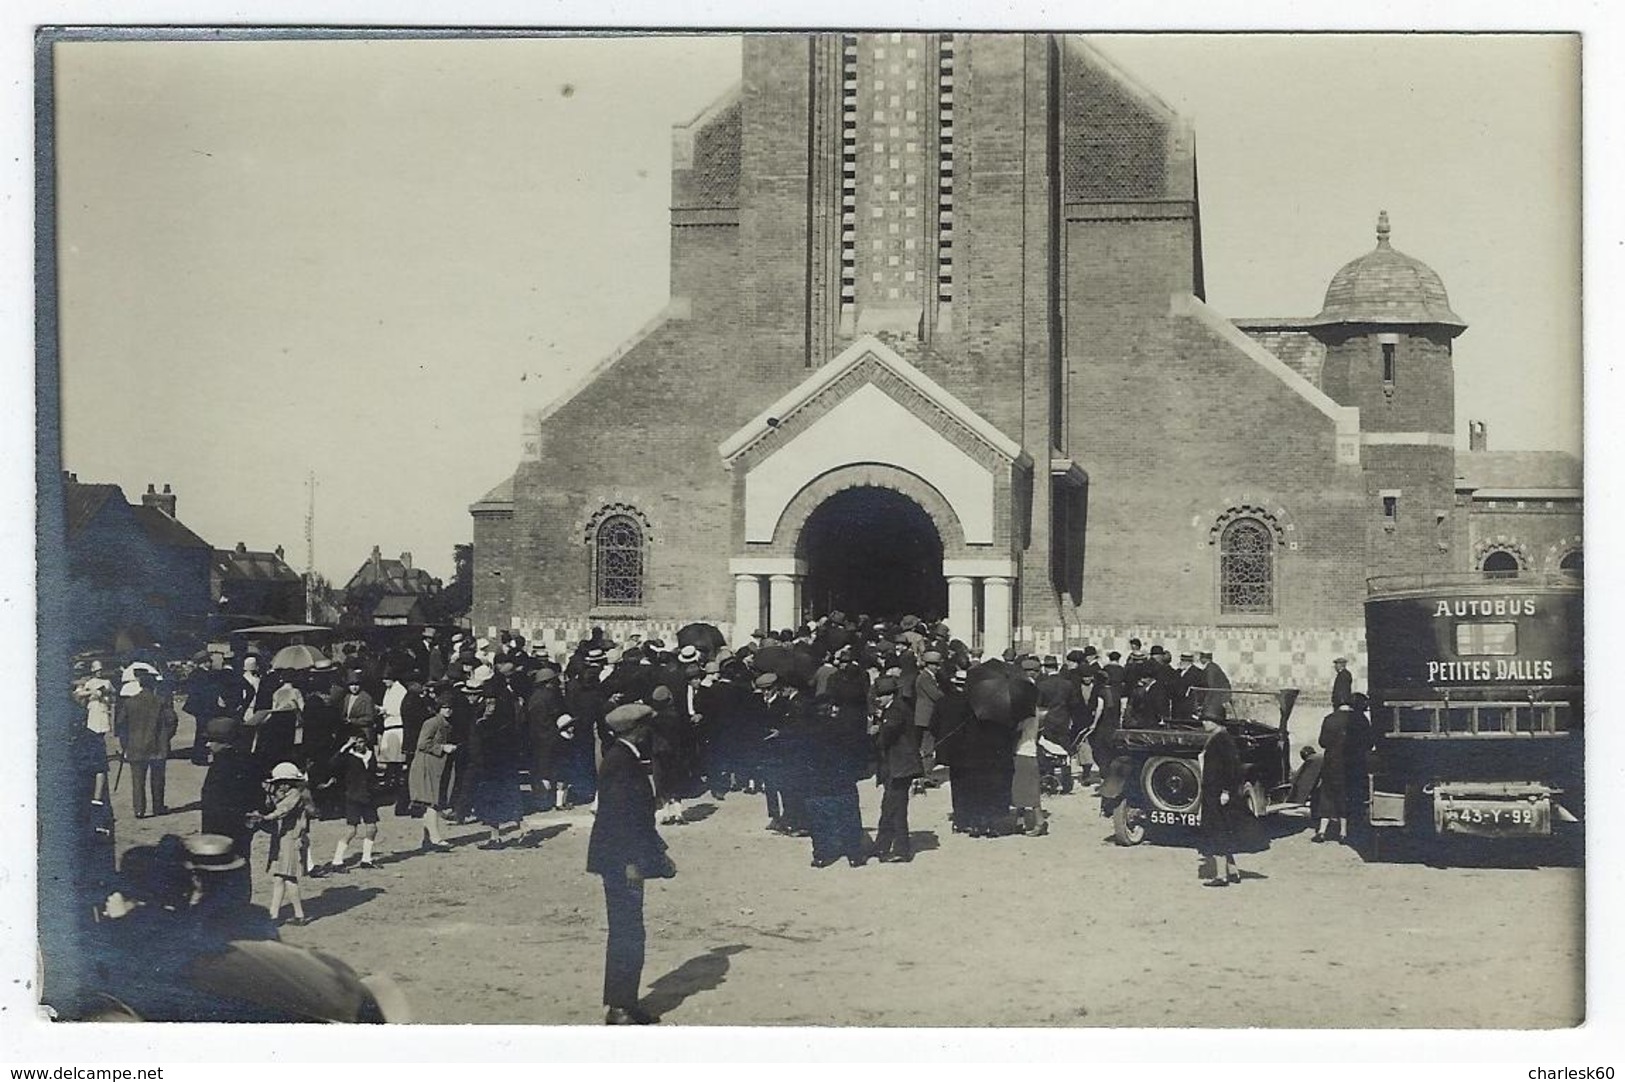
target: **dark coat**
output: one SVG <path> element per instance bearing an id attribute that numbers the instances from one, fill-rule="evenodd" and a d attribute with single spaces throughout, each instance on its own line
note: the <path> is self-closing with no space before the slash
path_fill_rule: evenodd
<path id="1" fill-rule="evenodd" d="M 248 813 L 260 810 L 265 798 L 262 782 L 264 776 L 260 764 L 237 748 L 228 746 L 216 752 L 203 780 L 200 798 L 202 833 L 224 835 L 234 839 L 246 856 L 246 842 L 254 832 L 245 822 Z"/>
<path id="2" fill-rule="evenodd" d="M 526 723 L 529 730 L 533 774 L 538 778 L 553 781 L 559 780 L 558 772 L 563 765 L 560 746 L 569 743 L 562 738 L 556 722 L 565 711 L 563 694 L 555 680 L 535 686 L 525 705 Z"/>
<path id="3" fill-rule="evenodd" d="M 1223 855 L 1254 851 L 1267 847 L 1267 839 L 1261 825 L 1247 806 L 1243 790 L 1244 778 L 1242 762 L 1237 744 L 1228 731 L 1221 729 L 1210 736 L 1202 754 L 1201 789 L 1202 824 L 1198 832 L 1198 849 L 1202 855 Z M 1228 803 L 1221 803 L 1220 793 L 1229 793 Z"/>
<path id="4" fill-rule="evenodd" d="M 117 718 L 117 730 L 124 758 L 130 762 L 161 761 L 168 757 L 171 742 L 176 730 L 177 722 L 172 703 L 168 696 L 161 696 L 150 689 L 144 689 L 136 695 L 120 700 Z"/>
<path id="5" fill-rule="evenodd" d="M 876 741 L 879 752 L 878 778 L 884 782 L 920 777 L 923 773 L 923 763 L 920 753 L 920 738 L 926 730 L 915 725 L 912 704 L 898 696 L 893 699 L 882 715 Z"/>
<path id="6" fill-rule="evenodd" d="M 1227 715 L 1231 697 L 1230 691 L 1231 685 L 1225 671 L 1215 662 L 1210 661 L 1203 668 L 1203 685 L 1207 690 L 1200 693 L 1199 716 L 1205 719 L 1223 720 Z"/>
<path id="7" fill-rule="evenodd" d="M 1037 681 L 1038 709 L 1043 734 L 1050 739 L 1059 742 L 1065 742 L 1071 729 L 1074 717 L 1075 703 L 1079 695 L 1078 686 L 1068 675 L 1056 673 L 1042 677 Z"/>
<path id="8" fill-rule="evenodd" d="M 1319 783 L 1319 816 L 1325 818 L 1343 818 L 1347 816 L 1348 769 L 1347 738 L 1351 711 L 1335 710 L 1324 717 L 1317 741 L 1323 750 L 1323 765 Z"/>
<path id="9" fill-rule="evenodd" d="M 618 739 L 607 745 L 598 774 L 598 803 L 588 844 L 587 871 L 604 876 L 623 877 L 628 866 L 635 866 L 644 877 L 655 874 L 666 865 L 666 845 L 656 829 L 655 819 L 656 809 L 654 791 L 648 768 L 629 745 Z"/>
<path id="10" fill-rule="evenodd" d="M 1352 703 L 1353 690 L 1352 675 L 1350 670 L 1345 668 L 1335 674 L 1332 687 L 1331 702 L 1334 710 L 1340 706 Z"/>

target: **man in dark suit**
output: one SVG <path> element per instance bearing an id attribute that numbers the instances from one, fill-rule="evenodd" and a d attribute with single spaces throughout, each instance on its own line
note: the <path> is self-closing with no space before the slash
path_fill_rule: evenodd
<path id="1" fill-rule="evenodd" d="M 887 676 L 877 681 L 874 686 L 878 724 L 876 735 L 879 754 L 877 780 L 884 788 L 880 816 L 875 837 L 875 853 L 882 862 L 909 862 L 914 858 L 908 820 L 908 805 L 914 779 L 922 775 L 923 769 L 918 747 L 923 730 L 916 725 L 913 706 L 899 695 L 900 689 L 896 678 Z"/>
<path id="2" fill-rule="evenodd" d="M 1346 657 L 1339 656 L 1333 660 L 1335 672 L 1331 695 L 1331 704 L 1333 710 L 1345 705 L 1351 704 L 1353 699 L 1352 674 L 1348 669 Z"/>
<path id="3" fill-rule="evenodd" d="M 603 999 L 606 1009 L 606 1025 L 650 1024 L 659 1020 L 640 1009 L 638 992 L 645 957 L 644 882 L 647 878 L 668 878 L 676 873 L 655 824 L 656 805 L 645 748 L 649 743 L 654 710 L 644 703 L 617 706 L 603 718 L 612 739 L 606 743 L 598 775 L 598 804 L 588 845 L 587 870 L 602 877 L 608 922 Z"/>

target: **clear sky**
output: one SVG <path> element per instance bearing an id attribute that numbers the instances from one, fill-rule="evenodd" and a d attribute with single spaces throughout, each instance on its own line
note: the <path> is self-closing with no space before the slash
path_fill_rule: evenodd
<path id="1" fill-rule="evenodd" d="M 736 38 L 70 44 L 56 48 L 65 466 L 85 480 L 120 482 L 133 499 L 152 481 L 175 486 L 181 518 L 217 546 L 284 547 L 302 567 L 305 474 L 318 471 L 317 568 L 342 584 L 374 544 L 449 576 L 452 544 L 472 537 L 466 506 L 513 470 L 523 411 L 542 405 L 661 307 L 667 291 L 670 126 L 695 114 L 739 77 Z M 1486 420 L 1492 447 L 1580 450 L 1578 48 L 1569 37 L 1223 36 L 1099 36 L 1096 43 L 1197 124 L 1208 301 L 1230 316 L 1313 315 L 1336 267 L 1371 248 L 1377 209 L 1390 211 L 1394 245 L 1439 270 L 1469 330 L 1456 344 L 1458 422 Z"/>

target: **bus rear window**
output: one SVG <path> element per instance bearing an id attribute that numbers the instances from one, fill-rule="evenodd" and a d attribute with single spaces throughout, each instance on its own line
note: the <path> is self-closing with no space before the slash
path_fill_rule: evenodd
<path id="1" fill-rule="evenodd" d="M 1511 656 L 1517 654 L 1517 624 L 1508 622 L 1488 623 L 1462 622 L 1455 625 L 1457 656 Z"/>

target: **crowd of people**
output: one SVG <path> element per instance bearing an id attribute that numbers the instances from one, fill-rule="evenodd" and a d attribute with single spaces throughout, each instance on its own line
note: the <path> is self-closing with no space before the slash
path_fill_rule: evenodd
<path id="1" fill-rule="evenodd" d="M 446 822 L 484 825 L 483 849 L 523 844 L 537 814 L 584 805 L 596 813 L 588 870 L 605 875 L 606 851 L 628 846 L 657 868 L 627 874 L 628 881 L 670 873 L 646 854 L 665 846 L 626 801 L 648 799 L 651 819 L 677 825 L 699 797 L 760 796 L 767 830 L 809 840 L 813 868 L 913 860 L 909 802 L 921 789 L 948 781 L 953 831 L 978 839 L 1048 833 L 1043 794 L 1068 791 L 1119 756 L 1115 731 L 1189 722 L 1207 728 L 1203 854 L 1224 863 L 1203 874 L 1210 886 L 1236 882 L 1234 814 L 1240 807 L 1240 769 L 1223 724 L 1231 699 L 1229 678 L 1208 653 L 1173 653 L 1132 639 L 1127 657 L 1086 645 L 1062 655 L 981 657 L 941 624 L 907 616 L 895 622 L 835 612 L 791 630 L 759 630 L 734 647 L 709 625 L 690 625 L 671 643 L 654 638 L 615 643 L 599 628 L 561 657 L 535 650 L 516 632 L 486 640 L 460 631 L 443 642 L 433 629 L 384 651 L 348 642 L 330 658 L 312 650 L 302 667 L 274 667 L 258 656 L 199 655 L 188 673 L 167 679 L 155 664 L 134 663 L 112 680 L 97 663 L 75 689 L 92 742 L 110 751 L 94 786 L 98 804 L 112 800 L 105 764 L 129 765 L 134 814 L 166 815 L 163 762 L 176 731 L 173 683 L 196 726 L 193 761 L 207 765 L 201 799 L 201 833 L 229 838 L 233 856 L 247 863 L 256 833 L 267 833 L 271 918 L 304 923 L 300 880 L 373 868 L 380 807 L 422 821 L 421 851 L 447 850 Z M 1370 733 L 1340 660 L 1334 712 L 1321 731 L 1325 751 L 1299 772 L 1318 804 L 1320 842 L 1348 817 L 1348 784 Z M 604 1001 L 622 1021 L 644 1021 L 624 990 L 641 966 L 642 906 L 614 871 L 604 879 L 612 940 Z M 884 790 L 871 844 L 862 824 L 858 786 L 871 779 Z M 321 823 L 338 822 L 326 861 L 311 836 Z"/>

